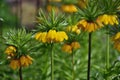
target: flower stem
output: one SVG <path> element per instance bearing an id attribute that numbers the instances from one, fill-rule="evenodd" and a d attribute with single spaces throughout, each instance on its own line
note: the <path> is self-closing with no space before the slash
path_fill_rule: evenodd
<path id="1" fill-rule="evenodd" d="M 107 46 L 106 59 L 106 73 L 108 71 L 110 64 L 109 65 L 110 59 L 109 61 L 110 56 L 110 52 L 109 48 L 110 44 L 109 46 L 110 39 L 109 38 L 109 34 L 107 34 Z M 106 76 L 106 80 L 109 80 L 108 76 Z"/>
<path id="2" fill-rule="evenodd" d="M 74 73 L 75 75 L 74 66 L 74 53 L 72 51 L 72 80 L 76 80 L 75 79 Z"/>
<path id="3" fill-rule="evenodd" d="M 51 44 L 51 80 L 54 80 L 54 55 L 53 48 L 53 44 Z"/>
<path id="4" fill-rule="evenodd" d="M 109 52 L 109 43 L 110 39 L 109 41 L 109 35 L 107 33 L 107 48 L 106 61 L 106 69 L 109 69 L 109 55 L 110 57 Z"/>
<path id="5" fill-rule="evenodd" d="M 87 80 L 90 80 L 90 72 L 91 60 L 91 37 L 92 33 L 89 33 L 89 39 L 88 52 L 88 67 L 87 76 Z"/>
<path id="6" fill-rule="evenodd" d="M 19 70 L 19 74 L 20 80 L 24 80 L 22 78 L 22 67 L 20 67 Z"/>

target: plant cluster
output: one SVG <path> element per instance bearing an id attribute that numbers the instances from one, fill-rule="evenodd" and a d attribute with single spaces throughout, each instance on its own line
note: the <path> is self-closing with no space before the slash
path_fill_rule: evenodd
<path id="1" fill-rule="evenodd" d="M 32 53 L 38 54 L 42 56 L 43 55 L 45 55 L 45 57 L 40 59 L 44 59 L 48 60 L 42 62 L 46 62 L 46 65 L 41 65 L 45 67 L 40 68 L 40 69 L 42 76 L 40 79 L 45 80 L 49 80 L 51 77 L 51 80 L 57 79 L 60 80 L 91 80 L 89 79 L 98 80 L 118 80 L 120 79 L 119 66 L 120 68 L 119 62 L 120 64 L 119 60 L 117 60 L 113 61 L 113 64 L 110 64 L 110 47 L 111 49 L 110 38 L 113 43 L 113 47 L 119 51 L 120 51 L 120 33 L 119 14 L 120 0 L 75 0 L 77 1 L 71 0 L 50 0 L 47 2 L 49 2 L 46 8 L 49 11 L 44 11 L 40 9 L 39 13 L 36 20 L 37 24 L 34 30 L 30 32 L 27 32 L 24 28 L 10 31 L 3 37 L 5 41 L 6 47 L 5 52 L 9 61 L 10 67 L 15 70 L 19 69 L 20 80 L 23 80 L 22 75 L 22 68 L 28 66 L 29 66 L 34 62 L 32 61 L 37 62 L 37 58 L 35 61 L 31 56 L 33 55 Z M 107 45 L 105 51 L 107 52 L 103 55 L 105 56 L 105 65 L 101 67 L 95 65 L 91 65 L 92 56 L 92 50 L 95 50 L 92 46 L 92 42 L 94 33 L 101 30 L 105 31 L 106 35 L 108 35 L 104 38 L 107 40 L 107 43 L 103 43 Z M 83 64 L 78 64 L 82 62 L 83 61 L 79 61 L 79 56 L 77 59 L 78 53 L 82 53 L 82 52 L 81 48 L 85 45 L 83 45 L 84 40 L 83 39 L 85 35 L 88 35 L 88 49 L 84 51 L 88 52 L 87 57 L 87 66 L 84 72 L 86 72 L 87 76 L 87 77 L 83 78 L 79 77 L 77 72 L 81 72 L 77 69 L 81 68 L 80 65 L 85 65 Z M 64 55 L 60 53 L 69 53 L 64 56 L 66 59 L 67 57 L 68 63 L 64 63 L 66 61 L 61 59 L 62 55 Z M 97 73 L 91 73 L 92 69 L 97 71 L 95 72 Z M 58 69 L 62 70 L 60 72 L 55 70 L 60 70 Z M 60 66 L 58 67 L 54 66 L 56 65 Z M 101 43 L 99 45 L 102 47 Z M 41 52 L 38 53 L 37 50 Z M 60 75 L 64 77 L 60 77 L 60 76 Z M 42 64 L 41 61 L 40 64 Z M 57 52 L 58 54 L 55 53 Z M 43 53 L 45 54 L 40 54 Z M 93 75 L 95 74 L 96 76 Z M 48 78 L 46 77 L 49 76 Z"/>

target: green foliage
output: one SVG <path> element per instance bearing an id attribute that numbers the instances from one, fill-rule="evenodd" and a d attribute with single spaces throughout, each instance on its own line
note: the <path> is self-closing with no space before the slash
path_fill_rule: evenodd
<path id="1" fill-rule="evenodd" d="M 120 0 L 97 0 L 101 9 L 102 9 L 104 13 L 110 14 L 114 14 L 119 11 L 118 8 L 120 4 Z"/>
<path id="2" fill-rule="evenodd" d="M 77 0 L 62 0 L 62 3 L 65 4 L 75 4 L 79 1 Z"/>
<path id="3" fill-rule="evenodd" d="M 21 54 L 27 54 L 31 53 L 31 50 L 35 47 L 33 46 L 32 45 L 33 38 L 32 37 L 33 33 L 27 33 L 25 29 L 24 28 L 22 29 L 17 29 L 19 30 L 13 29 L 8 32 L 7 33 L 4 37 L 5 41 L 5 44 L 9 46 L 11 46 L 11 45 L 17 48 L 18 51 L 16 52 L 19 53 L 19 57 Z"/>
<path id="4" fill-rule="evenodd" d="M 65 22 L 64 15 L 62 14 L 57 15 L 54 11 L 53 9 L 52 12 L 47 14 L 44 13 L 46 12 L 44 12 L 41 10 L 40 9 L 39 16 L 37 18 L 39 22 L 38 23 L 39 27 L 38 25 L 38 31 L 49 31 L 50 29 L 61 30 L 62 28 L 65 24 Z"/>
<path id="5" fill-rule="evenodd" d="M 78 12 L 80 19 L 84 19 L 90 21 L 95 21 L 97 17 L 101 14 L 102 14 L 102 12 L 99 7 L 98 4 L 97 0 L 89 0 L 88 6 L 87 4 L 85 9 L 78 9 Z"/>

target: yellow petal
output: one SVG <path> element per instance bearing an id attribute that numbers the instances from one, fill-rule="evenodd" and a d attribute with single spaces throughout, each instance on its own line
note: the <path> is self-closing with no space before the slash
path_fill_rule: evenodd
<path id="1" fill-rule="evenodd" d="M 15 70 L 15 69 L 20 68 L 20 64 L 19 60 L 11 60 L 10 65 L 11 68 Z"/>
<path id="2" fill-rule="evenodd" d="M 35 38 L 37 40 L 39 40 L 41 36 L 41 34 L 43 33 L 40 32 L 36 33 Z"/>
<path id="3" fill-rule="evenodd" d="M 46 39 L 47 33 L 48 32 L 43 32 L 41 35 L 41 40 L 43 43 L 47 42 L 47 37 Z"/>
<path id="4" fill-rule="evenodd" d="M 71 46 L 73 49 L 77 49 L 81 47 L 80 46 L 79 42 L 73 42 L 72 41 Z"/>
<path id="5" fill-rule="evenodd" d="M 68 53 L 72 53 L 72 49 L 71 45 L 65 44 L 62 46 L 62 49 L 63 51 Z"/>

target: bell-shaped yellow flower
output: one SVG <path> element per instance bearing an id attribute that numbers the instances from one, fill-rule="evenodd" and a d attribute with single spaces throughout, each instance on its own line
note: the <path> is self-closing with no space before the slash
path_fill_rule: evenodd
<path id="1" fill-rule="evenodd" d="M 77 9 L 75 5 L 71 4 L 69 5 L 62 5 L 61 9 L 62 9 L 63 12 L 74 13 L 72 12 L 77 12 Z"/>
<path id="2" fill-rule="evenodd" d="M 14 68 L 14 70 L 18 68 L 19 70 L 20 66 L 20 62 L 19 59 L 13 59 L 12 61 L 11 59 L 10 66 L 13 70 Z"/>
<path id="3" fill-rule="evenodd" d="M 47 36 L 47 32 L 43 32 L 41 35 L 40 40 L 44 43 L 48 42 L 47 41 L 46 36 Z"/>
<path id="4" fill-rule="evenodd" d="M 66 29 L 66 31 L 71 32 L 75 32 L 76 34 L 80 34 L 81 31 L 80 30 L 77 26 L 78 25 L 74 25 L 72 26 L 68 26 Z"/>
<path id="5" fill-rule="evenodd" d="M 80 29 L 76 26 L 78 25 L 74 25 L 73 27 L 72 25 L 72 32 L 74 32 L 78 34 L 80 34 Z"/>
<path id="6" fill-rule="evenodd" d="M 48 42 L 54 42 L 57 35 L 57 34 L 56 30 L 49 30 L 46 37 Z"/>
<path id="7" fill-rule="evenodd" d="M 24 56 L 26 55 L 24 55 L 20 57 L 20 60 L 21 66 L 30 66 L 28 65 L 32 64 L 32 60 L 34 60 L 28 55 Z"/>
<path id="8" fill-rule="evenodd" d="M 73 49 L 77 49 L 81 47 L 80 46 L 79 42 L 75 42 L 77 41 L 73 42 L 72 41 L 71 45 Z"/>
<path id="9" fill-rule="evenodd" d="M 14 56 L 16 51 L 16 48 L 14 46 L 10 46 L 6 48 L 5 53 L 9 56 Z"/>
<path id="10" fill-rule="evenodd" d="M 71 45 L 67 44 L 64 44 L 62 47 L 62 51 L 66 52 L 71 54 L 72 53 L 72 49 Z"/>
<path id="11" fill-rule="evenodd" d="M 120 32 L 116 33 L 118 34 L 114 34 L 116 35 L 112 37 L 112 39 L 113 41 L 120 40 Z"/>
<path id="12" fill-rule="evenodd" d="M 85 20 L 80 20 L 82 21 L 79 21 L 77 25 L 78 27 L 79 28 L 85 31 L 92 32 L 96 31 L 97 29 L 101 28 L 101 26 L 95 22 L 89 22 Z"/>
<path id="13" fill-rule="evenodd" d="M 114 24 L 118 25 L 119 24 L 117 15 L 111 15 L 105 14 L 98 17 L 98 18 L 103 24 L 108 25 L 116 25 Z"/>
<path id="14" fill-rule="evenodd" d="M 67 35 L 64 31 L 60 31 L 56 32 L 56 30 L 50 30 L 47 32 L 38 33 L 35 35 L 35 39 L 43 42 L 44 43 L 48 42 L 49 43 L 58 42 L 62 42 L 64 40 L 68 40 L 68 36 Z"/>
<path id="15" fill-rule="evenodd" d="M 61 42 L 65 39 L 66 40 L 68 40 L 68 38 L 67 34 L 63 31 L 59 31 L 58 33 L 57 31 L 57 35 L 55 40 L 57 41 L 55 42 Z"/>
<path id="16" fill-rule="evenodd" d="M 42 34 L 42 32 L 38 32 L 37 34 L 36 32 L 35 38 L 36 40 L 40 40 L 40 38 Z"/>

